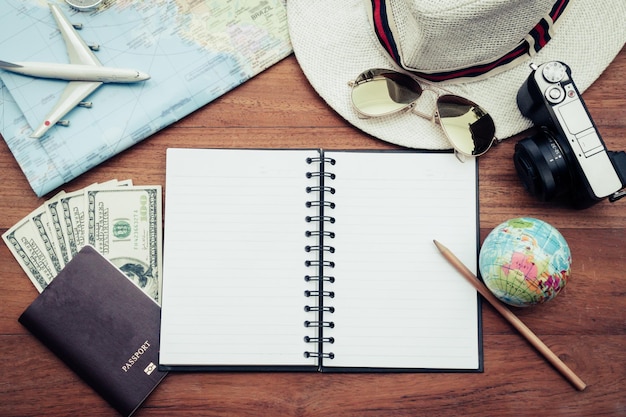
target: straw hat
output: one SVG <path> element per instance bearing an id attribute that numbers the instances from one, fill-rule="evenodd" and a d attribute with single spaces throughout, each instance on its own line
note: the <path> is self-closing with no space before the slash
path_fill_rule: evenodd
<path id="1" fill-rule="evenodd" d="M 507 138 L 531 126 L 531 122 L 522 116 L 516 105 L 517 90 L 530 73 L 529 64 L 559 60 L 570 66 L 575 83 L 581 92 L 594 82 L 626 43 L 626 1 L 618 0 L 386 0 L 288 0 L 287 5 L 289 31 L 296 57 L 304 73 L 317 92 L 328 104 L 351 124 L 380 139 L 407 147 L 431 149 L 448 149 L 450 145 L 440 127 L 432 122 L 409 112 L 378 118 L 360 119 L 352 107 L 348 82 L 364 71 L 373 68 L 387 68 L 412 73 L 422 80 L 430 79 L 448 91 L 473 101 L 489 112 L 495 121 L 497 138 Z M 422 97 L 418 105 L 434 110 L 432 100 Z"/>

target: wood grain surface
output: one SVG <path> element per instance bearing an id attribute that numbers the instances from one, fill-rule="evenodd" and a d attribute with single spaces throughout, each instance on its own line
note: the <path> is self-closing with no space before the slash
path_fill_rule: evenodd
<path id="1" fill-rule="evenodd" d="M 484 374 L 425 373 L 403 374 L 210 373 L 171 373 L 136 414 L 140 417 L 197 415 L 218 416 L 469 416 L 626 416 L 626 200 L 613 204 L 606 201 L 581 211 L 536 201 L 525 192 L 513 169 L 512 156 L 516 137 L 503 142 L 479 159 L 479 173 L 481 242 L 494 226 L 512 217 L 529 216 L 540 218 L 556 226 L 568 241 L 573 255 L 572 279 L 561 295 L 541 307 L 513 310 L 589 387 L 579 393 L 554 369 L 486 302 L 483 307 Z M 231 92 L 62 187 L 66 192 L 113 178 L 131 178 L 137 184 L 164 184 L 165 178 L 165 151 L 167 147 L 284 148 L 321 147 L 335 149 L 390 149 L 397 148 L 354 129 L 330 109 L 309 85 L 292 55 Z M 3 242 L 0 253 L 0 416 L 69 415 L 116 416 L 115 412 L 18 323 L 16 319 L 38 294 Z M 626 150 L 626 50 L 625 49 L 583 96 L 609 150 Z M 46 200 L 35 196 L 4 142 L 0 140 L 0 229 L 2 233 Z"/>

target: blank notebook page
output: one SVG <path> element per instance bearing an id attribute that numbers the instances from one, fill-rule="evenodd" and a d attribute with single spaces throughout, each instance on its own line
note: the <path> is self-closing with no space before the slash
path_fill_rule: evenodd
<path id="1" fill-rule="evenodd" d="M 338 160 L 332 170 L 337 176 L 332 182 L 337 191 L 331 198 L 336 205 L 333 215 L 337 220 L 332 226 L 336 251 L 330 258 L 336 263 L 333 271 L 336 281 L 332 286 L 335 296 L 330 302 L 335 308 L 332 319 L 336 327 L 324 331 L 326 336 L 334 336 L 335 342 L 326 349 L 334 352 L 334 359 L 323 362 L 328 367 L 359 367 L 476 369 L 479 365 L 479 344 L 478 301 L 476 292 L 441 255 L 433 243 L 433 238 L 445 244 L 472 270 L 476 270 L 477 230 L 476 163 L 472 160 L 461 164 L 452 153 L 363 153 L 327 151 L 324 156 Z"/>
<path id="2" fill-rule="evenodd" d="M 320 328 L 327 343 L 323 343 L 324 369 L 480 369 L 479 307 L 477 293 L 447 262 L 432 243 L 435 238 L 450 248 L 470 269 L 476 271 L 477 245 L 477 177 L 475 161 L 460 163 L 452 153 L 325 151 L 325 158 L 337 161 L 325 166 L 324 184 L 335 193 L 325 192 L 324 217 L 324 241 L 304 235 L 306 230 L 316 230 L 315 222 L 308 224 L 304 218 L 318 214 L 319 206 L 307 207 L 306 203 L 320 194 L 305 191 L 319 179 L 305 176 L 316 168 L 305 159 L 319 156 L 318 150 L 245 150 L 169 149 L 167 157 L 164 260 L 160 364 L 168 366 L 318 366 L 317 359 L 303 354 L 315 348 L 303 336 L 316 336 L 316 329 L 305 328 L 305 321 L 316 320 L 316 313 L 306 312 L 304 306 L 317 300 L 304 297 L 305 290 L 315 290 L 316 282 L 305 282 L 304 276 L 318 273 L 304 264 L 319 255 L 304 249 L 323 242 L 321 255 L 328 264 L 322 275 L 335 278 L 324 283 L 324 304 L 333 310 L 324 312 L 323 323 L 333 324 Z"/>
<path id="3" fill-rule="evenodd" d="M 305 161 L 312 151 L 280 151 L 193 149 L 169 149 L 167 154 L 163 291 L 160 364 L 172 365 L 315 365 L 315 359 L 303 357 L 307 346 L 302 339 L 306 332 L 302 323 L 306 320 L 303 277 L 307 274 L 305 245 L 306 187 L 310 183 L 305 174 L 309 167 Z"/>

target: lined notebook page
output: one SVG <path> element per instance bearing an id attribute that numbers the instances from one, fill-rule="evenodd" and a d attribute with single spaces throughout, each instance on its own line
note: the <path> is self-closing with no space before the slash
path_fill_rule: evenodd
<path id="1" fill-rule="evenodd" d="M 305 206 L 307 185 L 311 185 L 305 174 L 311 168 L 306 162 L 306 156 L 317 157 L 317 151 L 224 150 L 208 149 L 169 149 L 167 153 L 164 261 L 160 364 L 165 365 L 269 365 L 315 365 L 315 358 L 305 358 L 303 353 L 309 346 L 303 341 L 305 320 L 310 319 L 303 309 L 305 284 L 303 278 L 308 272 L 305 263 L 307 256 L 304 218 L 312 213 Z"/>
<path id="2" fill-rule="evenodd" d="M 382 153 L 334 152 L 326 151 L 325 156 L 336 159 L 337 163 L 329 169 L 337 175 L 331 184 L 337 192 L 329 198 L 337 204 L 332 214 L 337 220 L 331 227 L 336 235 L 331 244 L 337 249 L 330 257 L 336 265 L 332 273 L 336 279 L 332 287 L 335 297 L 328 302 L 335 307 L 335 312 L 326 318 L 334 320 L 335 328 L 324 330 L 326 336 L 335 337 L 335 343 L 324 348 L 334 353 L 334 359 L 323 362 L 326 367 L 435 368 L 477 369 L 479 365 L 479 340 L 478 303 L 476 291 L 444 259 L 433 244 L 435 238 L 451 249 L 474 272 L 477 258 L 476 162 L 461 163 L 450 153 Z"/>

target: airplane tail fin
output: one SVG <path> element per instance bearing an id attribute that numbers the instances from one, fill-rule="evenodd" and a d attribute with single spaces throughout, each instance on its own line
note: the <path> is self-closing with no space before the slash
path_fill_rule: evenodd
<path id="1" fill-rule="evenodd" d="M 0 60 L 0 68 L 9 69 L 23 67 L 20 65 L 16 64 L 5 61 Z"/>

